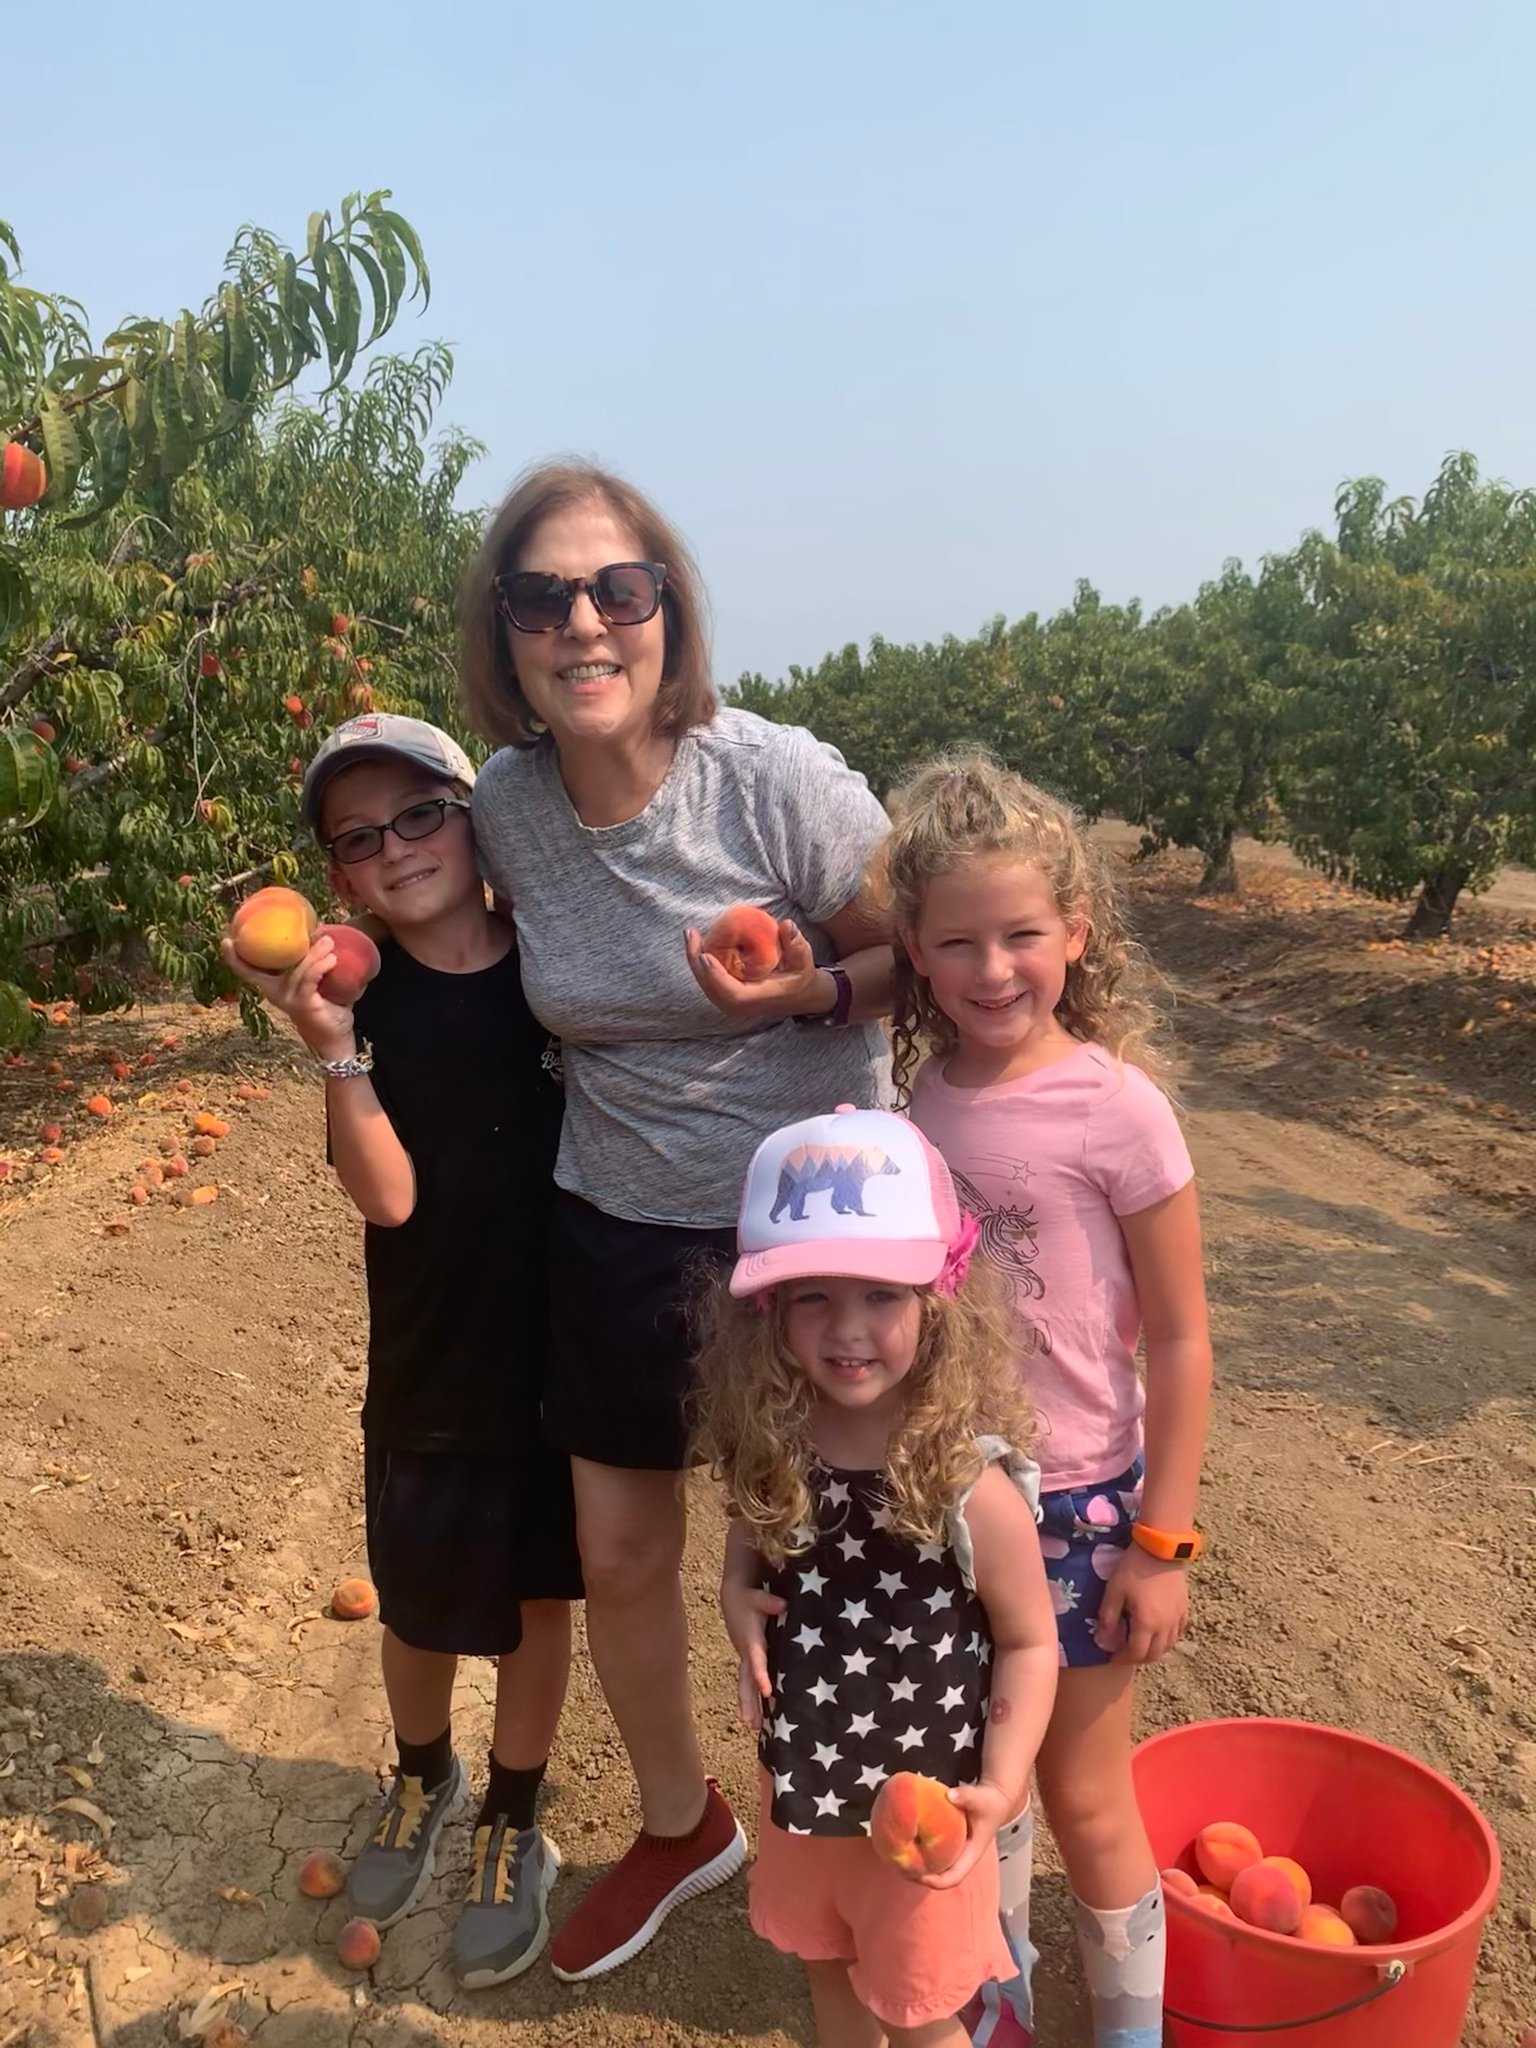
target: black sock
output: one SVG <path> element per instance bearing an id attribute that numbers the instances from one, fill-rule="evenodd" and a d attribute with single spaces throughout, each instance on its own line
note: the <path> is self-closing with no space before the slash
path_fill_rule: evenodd
<path id="1" fill-rule="evenodd" d="M 534 1826 L 538 1794 L 547 1766 L 543 1764 L 528 1769 L 514 1769 L 501 1764 L 492 1751 L 489 1756 L 489 1776 L 486 1794 L 476 1825 L 489 1825 L 496 1815 L 505 1815 L 516 1832 Z"/>
<path id="2" fill-rule="evenodd" d="M 399 1774 L 419 1777 L 424 1791 L 430 1792 L 441 1786 L 450 1776 L 453 1760 L 451 1722 L 435 1740 L 424 1744 L 407 1743 L 396 1734 Z"/>

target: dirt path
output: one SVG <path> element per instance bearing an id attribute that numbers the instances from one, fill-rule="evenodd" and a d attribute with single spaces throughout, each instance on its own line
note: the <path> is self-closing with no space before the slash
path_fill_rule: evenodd
<path id="1" fill-rule="evenodd" d="M 267 2048 L 493 2043 L 803 2044 L 811 2038 L 795 1973 L 751 1938 L 739 1885 L 678 1916 L 638 1964 L 586 1990 L 558 1986 L 543 1967 L 498 1993 L 459 1995 L 441 1964 L 468 1843 L 461 1827 L 427 1905 L 391 1932 L 370 1980 L 340 1970 L 329 1942 L 341 1912 L 297 1900 L 293 1875 L 308 1848 L 356 1844 L 387 1750 L 372 1628 L 318 1618 L 334 1579 L 363 1560 L 357 1437 L 363 1338 L 356 1231 L 318 1156 L 314 1086 L 210 1017 L 174 1058 L 190 1097 L 163 1082 L 0 1211 L 0 1336 L 9 1420 L 0 1457 L 0 1829 L 0 2047 L 158 2048 L 213 1988 Z M 1489 1941 L 1470 2041 L 1509 2048 L 1536 2000 L 1536 1411 L 1529 1334 L 1536 1312 L 1531 1216 L 1487 1207 L 1312 1103 L 1307 1050 L 1194 988 L 1181 1025 L 1192 1066 L 1190 1131 L 1205 1186 L 1221 1386 L 1206 1511 L 1217 1549 L 1200 1578 L 1195 1643 L 1146 1686 L 1147 1725 L 1217 1713 L 1295 1713 L 1357 1728 L 1414 1750 L 1467 1786 L 1498 1828 L 1506 1855 L 1505 1902 Z M 568 1859 L 557 1911 L 624 1845 L 634 1818 L 612 1726 L 580 1659 L 548 1820 Z M 706 1752 L 732 1796 L 748 1804 L 752 1757 L 731 1719 L 728 1665 L 712 1606 L 719 1523 L 701 1488 L 686 1585 L 696 1618 L 694 1668 Z M 133 1167 L 195 1102 L 236 1122 L 215 1161 L 221 1199 L 205 1209 L 124 1206 Z M 1062 1880 L 1047 1872 L 1040 1885 L 1042 2048 L 1084 2038 L 1065 1950 Z M 467 1673 L 457 1726 L 468 1755 L 484 1754 L 485 1679 Z M 69 1926 L 70 1893 L 107 1886 L 107 1924 L 86 1935 Z M 241 1074 L 272 1089 L 264 1101 L 235 1096 Z M 159 1018 L 125 1036 L 153 1045 Z M 55 1808 L 73 1796 L 103 1816 Z"/>

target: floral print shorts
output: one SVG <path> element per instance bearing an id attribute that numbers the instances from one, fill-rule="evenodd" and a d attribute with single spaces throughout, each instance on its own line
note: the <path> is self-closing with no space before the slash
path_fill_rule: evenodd
<path id="1" fill-rule="evenodd" d="M 1131 1543 L 1131 1529 L 1139 1511 L 1144 1467 L 1141 1458 L 1116 1478 L 1079 1489 L 1041 1494 L 1040 1540 L 1050 1592 L 1057 1617 L 1060 1665 L 1071 1668 L 1106 1664 L 1114 1651 L 1101 1648 L 1093 1633 L 1106 1586 Z"/>

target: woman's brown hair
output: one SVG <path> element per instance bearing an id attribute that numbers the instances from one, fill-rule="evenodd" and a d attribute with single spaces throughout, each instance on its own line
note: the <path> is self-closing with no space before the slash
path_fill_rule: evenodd
<path id="1" fill-rule="evenodd" d="M 707 605 L 696 563 L 684 538 L 650 500 L 625 480 L 592 464 L 552 461 L 525 471 L 495 514 L 462 582 L 460 609 L 460 697 L 470 727 L 492 744 L 524 744 L 540 730 L 518 683 L 512 649 L 513 634 L 497 608 L 492 578 L 524 566 L 522 555 L 539 525 L 553 513 L 593 500 L 601 502 L 634 535 L 643 559 L 663 564 L 668 572 L 660 601 L 665 633 L 662 681 L 656 704 L 656 732 L 671 737 L 712 720 L 719 706 L 711 679 Z"/>

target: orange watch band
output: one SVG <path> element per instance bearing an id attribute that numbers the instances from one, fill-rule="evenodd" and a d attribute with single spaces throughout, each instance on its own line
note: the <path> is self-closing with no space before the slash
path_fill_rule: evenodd
<path id="1" fill-rule="evenodd" d="M 1190 1563 L 1198 1559 L 1204 1548 L 1204 1539 L 1198 1531 L 1167 1532 L 1156 1529 L 1138 1521 L 1132 1527 L 1132 1538 L 1141 1548 L 1162 1561 Z"/>

